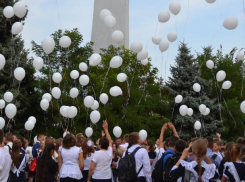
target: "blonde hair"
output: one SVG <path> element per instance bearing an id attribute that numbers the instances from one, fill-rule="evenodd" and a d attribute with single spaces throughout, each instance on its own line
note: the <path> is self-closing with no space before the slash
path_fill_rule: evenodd
<path id="1" fill-rule="evenodd" d="M 116 156 L 120 157 L 121 158 L 122 158 L 124 151 L 124 149 L 123 148 L 119 146 L 116 151 Z"/>

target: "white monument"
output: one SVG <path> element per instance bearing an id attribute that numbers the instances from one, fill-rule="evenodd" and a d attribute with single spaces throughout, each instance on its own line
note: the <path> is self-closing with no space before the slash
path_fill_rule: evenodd
<path id="1" fill-rule="evenodd" d="M 99 53 L 101 48 L 108 48 L 109 45 L 116 45 L 116 44 L 112 42 L 111 36 L 113 32 L 113 31 L 118 30 L 122 31 L 124 35 L 124 41 L 122 44 L 123 46 L 124 44 L 127 49 L 129 46 L 129 0 L 94 0 L 94 10 L 93 19 L 92 36 L 91 41 L 95 43 L 94 44 L 93 49 L 95 53 Z M 108 28 L 100 18 L 100 13 L 102 9 L 107 9 L 111 11 L 112 15 L 116 18 L 117 23 L 116 24 L 113 28 Z"/>

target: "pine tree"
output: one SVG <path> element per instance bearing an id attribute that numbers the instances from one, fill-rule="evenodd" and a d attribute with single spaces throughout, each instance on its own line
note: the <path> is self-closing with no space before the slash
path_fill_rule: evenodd
<path id="1" fill-rule="evenodd" d="M 172 76 L 166 84 L 167 88 L 174 101 L 175 96 L 180 95 L 184 98 L 182 102 L 174 107 L 174 119 L 171 121 L 176 125 L 180 132 L 180 136 L 185 139 L 190 139 L 190 137 L 199 136 L 205 136 L 213 134 L 222 131 L 222 122 L 218 120 L 219 118 L 219 107 L 215 99 L 211 99 L 209 98 L 212 91 L 212 82 L 205 80 L 200 77 L 200 68 L 197 61 L 191 53 L 191 51 L 185 43 L 181 43 L 179 47 L 178 54 L 175 60 L 175 65 L 170 68 Z M 185 115 L 184 117 L 179 114 L 179 108 L 183 103 L 188 107 L 193 109 L 194 113 L 192 116 Z M 204 117 L 200 114 L 199 109 L 199 104 L 205 104 L 211 111 L 209 115 Z M 194 123 L 199 120 L 202 124 L 202 129 L 196 132 L 194 129 Z M 201 85 L 201 89 L 200 93 L 196 93 L 193 89 L 193 83 L 198 83 Z M 174 105 L 174 103 L 171 104 Z"/>

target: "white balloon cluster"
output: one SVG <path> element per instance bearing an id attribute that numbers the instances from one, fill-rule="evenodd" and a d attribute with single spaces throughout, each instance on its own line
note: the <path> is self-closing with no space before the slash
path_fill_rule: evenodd
<path id="1" fill-rule="evenodd" d="M 76 107 L 74 106 L 69 106 L 71 107 L 67 106 L 62 106 L 60 109 L 60 113 L 63 117 L 67 118 L 71 118 L 71 119 L 75 117 L 77 115 L 78 111 Z"/>
<path id="2" fill-rule="evenodd" d="M 100 14 L 100 18 L 105 24 L 108 28 L 111 28 L 115 26 L 116 24 L 116 19 L 108 9 L 104 9 L 102 10 L 101 10 Z"/>
<path id="3" fill-rule="evenodd" d="M 207 105 L 202 104 L 199 106 L 199 110 L 201 114 L 205 116 L 209 114 L 210 114 L 210 109 L 205 106 Z"/>
<path id="4" fill-rule="evenodd" d="M 25 128 L 27 131 L 31 131 L 35 126 L 36 122 L 36 118 L 34 116 L 30 116 L 32 117 L 29 117 L 25 124 Z"/>

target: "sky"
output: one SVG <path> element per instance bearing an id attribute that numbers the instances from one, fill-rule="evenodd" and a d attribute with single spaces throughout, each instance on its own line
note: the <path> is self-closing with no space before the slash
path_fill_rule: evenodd
<path id="1" fill-rule="evenodd" d="M 158 13 L 164 10 L 169 10 L 169 4 L 174 0 L 129 0 L 130 22 L 129 28 L 130 42 L 137 41 L 142 42 L 144 48 L 148 50 L 154 66 L 159 68 L 159 75 L 166 76 L 170 76 L 169 67 L 174 64 L 174 60 L 177 54 L 179 42 L 186 42 L 191 49 L 194 55 L 198 52 L 202 52 L 202 47 L 211 45 L 214 49 L 214 54 L 221 44 L 223 48 L 223 53 L 229 53 L 233 47 L 241 48 L 245 47 L 245 0 L 218 0 L 210 5 L 204 0 L 177 0 L 181 6 L 181 12 L 176 16 L 171 14 L 170 20 L 166 23 L 158 23 Z M 32 40 L 40 44 L 43 39 L 50 36 L 54 32 L 59 29 L 66 30 L 70 30 L 77 27 L 83 35 L 84 40 L 83 45 L 91 40 L 93 12 L 94 0 L 21 0 L 27 5 L 29 10 L 22 33 L 22 36 L 25 41 L 25 47 L 30 49 Z M 171 43 L 169 49 L 161 55 L 158 47 L 152 43 L 152 37 L 156 35 L 167 41 L 167 34 L 172 31 L 177 32 L 178 38 L 175 42 Z M 234 30 L 227 30 L 222 26 L 225 18 L 230 16 L 235 16 L 239 22 L 238 27 Z"/>

